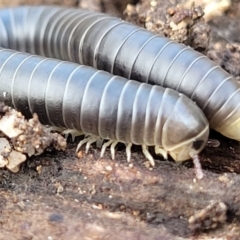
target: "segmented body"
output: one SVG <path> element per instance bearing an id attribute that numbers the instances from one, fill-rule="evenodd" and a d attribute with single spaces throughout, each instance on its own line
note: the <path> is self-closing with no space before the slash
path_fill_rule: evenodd
<path id="1" fill-rule="evenodd" d="M 231 138 L 240 140 L 240 95 L 239 84 L 226 72 L 206 57 L 190 48 L 150 32 L 144 29 L 117 18 L 100 13 L 89 12 L 84 10 L 55 7 L 43 6 L 39 7 L 21 7 L 0 10 L 0 30 L 1 34 L 0 45 L 6 48 L 11 48 L 36 54 L 57 58 L 91 66 L 124 77 L 172 88 L 186 95 L 198 104 L 207 117 L 212 128 Z"/>
<path id="2" fill-rule="evenodd" d="M 37 113 L 41 122 L 47 124 L 82 131 L 85 135 L 94 135 L 93 141 L 97 140 L 96 136 L 110 140 L 109 144 L 120 142 L 131 144 L 142 145 L 144 153 L 154 166 L 154 162 L 147 150 L 148 146 L 155 146 L 156 152 L 164 154 L 168 152 L 178 161 L 187 159 L 201 151 L 207 141 L 209 129 L 207 120 L 199 107 L 183 95 L 173 90 L 134 81 L 113 75 L 107 72 L 69 62 L 65 62 L 55 59 L 51 59 L 5 49 L 0 49 L 0 100 L 20 110 L 25 116 L 29 116 L 33 113 Z M 128 150 L 128 159 L 130 154 Z"/>

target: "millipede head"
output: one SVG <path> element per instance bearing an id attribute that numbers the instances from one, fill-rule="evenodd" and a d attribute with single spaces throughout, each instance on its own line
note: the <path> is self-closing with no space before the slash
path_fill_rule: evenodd
<path id="1" fill-rule="evenodd" d="M 202 151 L 206 144 L 208 139 L 209 132 L 209 128 L 208 126 L 200 132 L 197 136 L 179 144 L 172 148 L 167 150 L 170 156 L 176 161 L 182 161 L 187 160 L 191 158 L 193 158 L 193 156 L 197 155 Z"/>
<path id="2" fill-rule="evenodd" d="M 180 94 L 179 100 L 176 105 L 171 114 L 165 122 L 163 127 L 162 134 L 162 146 L 175 161 L 182 161 L 187 160 L 200 153 L 205 146 L 208 140 L 209 132 L 209 124 L 207 119 L 199 107 L 193 102 L 184 96 Z"/>

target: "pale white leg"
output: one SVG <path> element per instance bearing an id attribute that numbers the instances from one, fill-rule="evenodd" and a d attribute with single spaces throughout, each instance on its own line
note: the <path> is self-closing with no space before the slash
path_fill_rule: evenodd
<path id="1" fill-rule="evenodd" d="M 89 140 L 86 145 L 86 151 L 85 151 L 87 154 L 92 143 L 96 142 L 99 138 L 98 136 L 91 136 Z"/>
<path id="2" fill-rule="evenodd" d="M 108 141 L 102 145 L 101 153 L 100 157 L 102 158 L 105 152 L 107 147 L 111 145 L 114 141 L 115 140 L 110 140 Z"/>
<path id="3" fill-rule="evenodd" d="M 91 143 L 95 142 L 98 138 L 98 137 L 90 135 L 88 136 L 79 142 L 78 146 L 77 147 L 76 152 L 78 152 L 82 146 L 83 145 L 86 143 L 89 145 L 89 148 L 87 145 L 86 148 L 86 152 L 88 151 L 87 148 L 88 147 L 89 150 L 90 145 L 91 145 Z M 88 144 L 89 140 L 90 142 L 90 144 Z"/>
<path id="4" fill-rule="evenodd" d="M 79 151 L 82 146 L 83 145 L 88 142 L 89 138 L 84 138 L 86 139 L 81 140 L 77 146 L 76 151 L 76 152 L 80 152 Z"/>
<path id="5" fill-rule="evenodd" d="M 155 165 L 155 162 L 151 154 L 149 153 L 148 148 L 146 145 L 142 145 L 142 149 L 143 153 L 145 156 L 149 161 L 152 167 L 156 166 Z"/>
<path id="6" fill-rule="evenodd" d="M 162 155 L 164 158 L 164 159 L 168 159 L 168 152 L 164 149 L 158 146 L 155 146 L 155 153 L 158 154 Z"/>
<path id="7" fill-rule="evenodd" d="M 216 148 L 220 146 L 220 142 L 218 140 L 214 139 L 208 139 L 207 146 L 210 147 L 215 147 L 213 148 L 217 147 Z"/>
<path id="8" fill-rule="evenodd" d="M 127 147 L 126 147 L 127 161 L 130 162 L 131 158 L 131 151 L 132 143 L 128 143 Z"/>
<path id="9" fill-rule="evenodd" d="M 65 129 L 66 128 L 49 125 L 46 125 L 46 128 L 50 131 L 63 132 Z"/>
<path id="10" fill-rule="evenodd" d="M 70 134 L 73 142 L 77 136 L 80 136 L 85 134 L 81 131 L 80 131 L 73 129 L 67 129 L 62 132 L 65 136 L 67 138 Z"/>
<path id="11" fill-rule="evenodd" d="M 112 144 L 110 149 L 112 158 L 114 161 L 115 157 L 115 148 L 118 142 L 119 141 L 114 141 Z"/>

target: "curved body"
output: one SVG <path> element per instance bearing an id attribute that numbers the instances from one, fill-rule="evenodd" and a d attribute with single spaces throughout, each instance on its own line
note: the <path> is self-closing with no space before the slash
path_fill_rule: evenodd
<path id="1" fill-rule="evenodd" d="M 55 59 L 51 59 L 5 49 L 0 49 L 0 100 L 22 112 L 25 116 L 29 116 L 33 113 L 37 113 L 41 122 L 47 124 L 81 131 L 85 134 L 97 136 L 114 141 L 140 145 L 147 147 L 152 146 L 163 149 L 170 154 L 175 160 L 180 161 L 188 159 L 202 150 L 206 143 L 209 131 L 208 122 L 201 110 L 185 96 L 173 90 L 125 79 L 103 71 L 69 62 L 65 62 Z"/>
<path id="2" fill-rule="evenodd" d="M 240 141 L 240 91 L 239 84 L 226 72 L 205 56 L 188 47 L 152 33 L 144 29 L 117 18 L 100 13 L 96 13 L 83 10 L 58 7 L 41 6 L 39 7 L 20 7 L 0 10 L 0 46 L 41 55 L 75 62 L 91 66 L 118 75 L 143 82 L 147 82 L 171 88 L 183 93 L 193 100 L 204 112 L 212 128 L 226 136 Z"/>

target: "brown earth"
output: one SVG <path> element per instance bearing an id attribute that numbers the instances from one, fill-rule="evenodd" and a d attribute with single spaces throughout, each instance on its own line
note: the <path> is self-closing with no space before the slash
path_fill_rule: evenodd
<path id="1" fill-rule="evenodd" d="M 67 151 L 63 153 L 55 151 L 31 158 L 22 165 L 20 172 L 14 174 L 6 170 L 1 170 L 0 181 L 0 239 L 134 239 L 157 239 L 240 239 L 240 176 L 240 147 L 238 142 L 223 137 L 213 131 L 211 138 L 220 141 L 220 147 L 206 147 L 201 155 L 203 169 L 205 176 L 201 181 L 196 181 L 192 162 L 188 161 L 180 164 L 170 161 L 156 160 L 156 167 L 152 170 L 138 147 L 133 148 L 132 164 L 126 162 L 124 147 L 119 146 L 117 153 L 116 160 L 111 160 L 108 152 L 104 159 L 99 159 L 100 151 L 96 146 L 92 147 L 89 154 L 82 153 L 81 160 L 75 156 L 76 143 L 69 142 Z M 58 4 L 77 7 L 85 7 L 123 17 L 156 32 L 167 35 L 192 46 L 208 55 L 238 79 L 240 75 L 239 61 L 240 57 L 239 43 L 240 39 L 239 31 L 240 1 L 233 1 L 226 12 L 221 12 L 220 16 L 210 16 L 211 20 L 207 25 L 200 14 L 197 18 L 192 18 L 195 13 L 199 14 L 199 10 L 182 1 L 182 6 L 188 6 L 188 11 L 176 7 L 177 1 L 144 0 L 137 5 L 127 5 L 130 1 L 90 0 L 83 1 L 31 0 L 8 1 L 0 0 L 1 7 L 23 4 Z M 187 16 L 195 21 L 190 27 L 174 33 L 166 23 L 173 21 L 181 21 Z M 188 223 L 190 216 L 192 223 Z M 137 2 L 132 0 L 133 4 Z"/>

